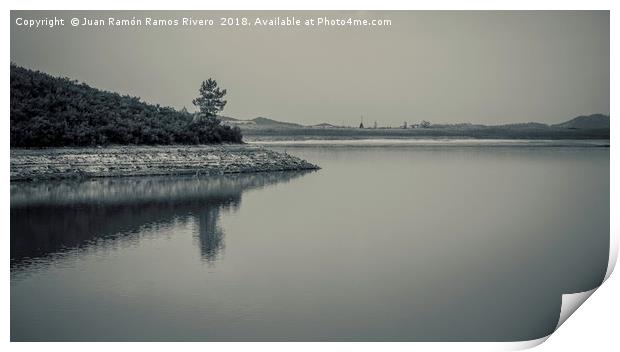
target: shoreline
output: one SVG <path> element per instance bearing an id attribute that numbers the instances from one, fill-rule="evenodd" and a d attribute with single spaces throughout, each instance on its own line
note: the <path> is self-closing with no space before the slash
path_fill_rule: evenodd
<path id="1" fill-rule="evenodd" d="M 460 147 L 569 147 L 604 148 L 610 148 L 610 139 L 604 139 L 499 139 L 452 138 L 451 138 L 360 138 L 338 139 L 280 139 L 264 140 L 260 139 L 247 141 L 249 145 L 268 147 Z"/>
<path id="2" fill-rule="evenodd" d="M 282 171 L 316 170 L 318 166 L 297 157 L 281 152 L 273 151 L 261 146 L 243 144 L 237 145 L 227 144 L 225 145 L 204 145 L 190 146 L 184 145 L 162 146 L 121 146 L 99 147 L 68 147 L 33 149 L 15 148 L 10 149 L 10 181 L 32 181 L 56 179 L 81 179 L 107 177 L 181 175 L 212 175 Z"/>
<path id="3" fill-rule="evenodd" d="M 272 128 L 268 127 L 254 128 L 242 128 L 242 133 L 245 141 L 258 140 L 322 139 L 430 139 L 437 138 L 478 139 L 482 140 L 493 139 L 498 140 L 502 139 L 511 140 L 567 140 L 610 139 L 610 128 L 562 128 L 549 126 L 545 127 L 495 126 L 473 126 L 471 127 L 419 128 L 392 128 L 388 129 L 382 128 L 343 128 L 337 127 L 331 128 L 309 127 L 288 127 Z"/>

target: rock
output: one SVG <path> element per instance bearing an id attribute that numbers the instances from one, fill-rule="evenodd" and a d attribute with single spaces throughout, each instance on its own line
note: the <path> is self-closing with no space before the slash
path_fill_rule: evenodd
<path id="1" fill-rule="evenodd" d="M 221 146 L 144 146 L 91 148 L 12 149 L 10 155 L 11 181 L 38 179 L 65 178 L 80 178 L 149 175 L 215 174 L 318 169 L 319 167 L 299 158 L 283 153 L 268 150 L 263 147 L 242 145 L 225 145 Z"/>

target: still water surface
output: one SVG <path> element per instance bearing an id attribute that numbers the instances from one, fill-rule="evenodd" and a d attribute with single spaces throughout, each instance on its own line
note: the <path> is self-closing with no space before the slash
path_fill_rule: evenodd
<path id="1" fill-rule="evenodd" d="M 207 178 L 179 177 L 100 179 L 81 182 L 11 183 L 11 340 L 156 340 L 261 340 L 500 341 L 537 339 L 552 331 L 558 320 L 562 293 L 590 290 L 601 283 L 607 265 L 609 245 L 609 148 L 584 147 L 472 146 L 462 147 L 420 146 L 362 147 L 358 146 L 276 146 L 322 166 L 317 172 L 238 175 Z"/>

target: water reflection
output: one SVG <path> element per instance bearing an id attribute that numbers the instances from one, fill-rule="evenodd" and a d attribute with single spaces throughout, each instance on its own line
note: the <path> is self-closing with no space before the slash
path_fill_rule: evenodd
<path id="1" fill-rule="evenodd" d="M 149 228 L 158 229 L 179 222 L 197 224 L 196 242 L 205 261 L 211 263 L 215 262 L 224 246 L 224 232 L 219 223 L 221 211 L 236 211 L 241 205 L 242 192 L 292 180 L 307 172 L 279 172 L 277 173 L 243 174 L 208 177 L 151 177 L 112 179 L 96 179 L 78 182 L 74 181 L 55 181 L 39 183 L 11 183 L 11 272 L 24 269 L 34 262 L 48 261 L 57 256 L 67 252 L 98 246 L 112 246 L 128 242 L 133 242 Z"/>
<path id="2" fill-rule="evenodd" d="M 220 207 L 209 207 L 211 208 L 206 208 L 199 213 L 198 218 L 199 229 L 198 234 L 198 242 L 202 258 L 209 263 L 213 263 L 217 258 L 219 253 L 224 247 L 224 232 L 218 223 L 220 216 Z M 235 210 L 238 205 L 239 204 L 235 204 Z"/>
<path id="3" fill-rule="evenodd" d="M 295 155 L 322 165 L 321 171 L 285 185 L 275 183 L 297 177 L 292 174 L 237 176 L 208 179 L 159 179 L 96 180 L 83 183 L 13 184 L 12 209 L 11 340 L 16 341 L 505 341 L 537 339 L 554 330 L 561 310 L 562 294 L 589 290 L 600 284 L 607 268 L 609 245 L 609 148 L 442 148 L 438 147 L 376 148 L 311 148 L 293 149 Z M 262 191 L 243 191 L 271 184 Z"/>

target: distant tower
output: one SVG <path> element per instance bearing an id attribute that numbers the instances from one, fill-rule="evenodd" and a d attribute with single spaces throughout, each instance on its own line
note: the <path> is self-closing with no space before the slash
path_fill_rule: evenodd
<path id="1" fill-rule="evenodd" d="M 377 121 L 374 121 L 374 123 L 373 128 L 376 129 L 377 129 Z"/>
<path id="2" fill-rule="evenodd" d="M 363 114 L 361 117 L 361 121 L 359 127 L 361 129 L 365 128 L 364 127 L 363 122 Z"/>
<path id="3" fill-rule="evenodd" d="M 408 128 L 407 122 L 405 120 L 404 123 L 403 128 L 406 129 Z"/>

